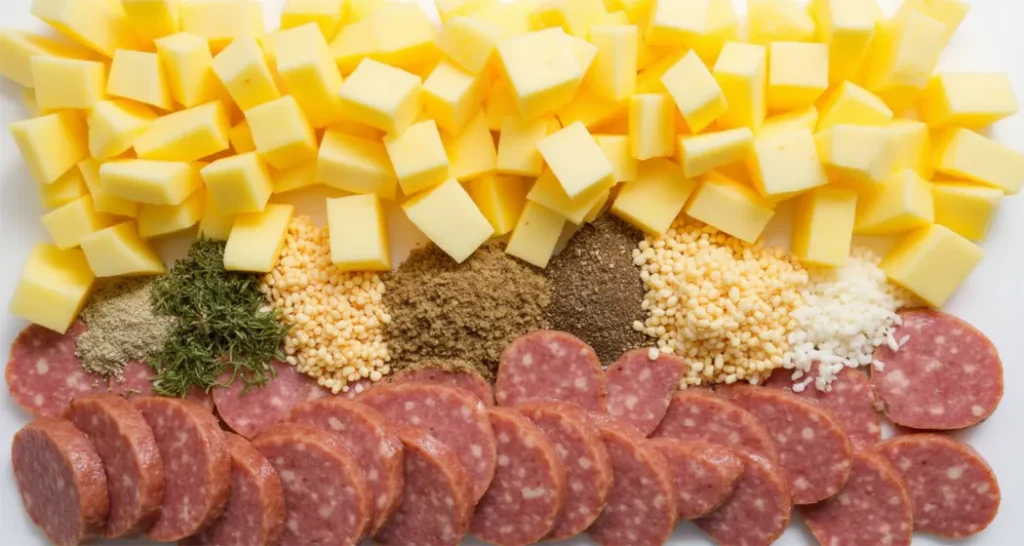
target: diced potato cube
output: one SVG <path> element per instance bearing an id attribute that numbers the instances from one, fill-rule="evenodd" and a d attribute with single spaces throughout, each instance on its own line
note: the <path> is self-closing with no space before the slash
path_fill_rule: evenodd
<path id="1" fill-rule="evenodd" d="M 922 120 L 935 127 L 953 125 L 974 128 L 982 127 L 1010 116 L 1017 112 L 1018 104 L 1008 76 L 1002 73 L 943 73 L 933 76 L 923 93 L 919 106 Z"/>
<path id="2" fill-rule="evenodd" d="M 136 138 L 150 126 L 157 116 L 150 108 L 145 105 L 124 100 L 98 102 L 88 116 L 87 122 L 89 129 L 89 148 L 92 157 L 101 161 L 113 158 L 131 149 Z"/>
<path id="3" fill-rule="evenodd" d="M 828 87 L 828 46 L 824 44 L 795 42 L 774 42 L 769 45 L 769 59 L 767 101 L 769 110 L 780 111 L 802 108 L 813 104 L 824 92 Z"/>
<path id="4" fill-rule="evenodd" d="M 13 123 L 9 126 L 14 139 L 26 161 L 33 177 L 39 184 L 48 184 L 57 180 L 78 162 L 89 155 L 87 143 L 88 130 L 81 113 L 72 111 L 62 111 L 56 113 Z"/>
<path id="5" fill-rule="evenodd" d="M 767 45 L 772 42 L 808 42 L 814 39 L 816 28 L 815 22 L 810 16 L 804 6 L 793 0 L 748 0 L 748 39 L 750 43 Z"/>
<path id="6" fill-rule="evenodd" d="M 825 187 L 811 190 L 796 199 L 792 240 L 792 251 L 803 263 L 821 266 L 834 267 L 842 267 L 846 262 L 850 252 L 854 226 L 857 202 L 857 193 L 852 190 L 833 187 Z"/>
<path id="7" fill-rule="evenodd" d="M 362 123 L 393 134 L 399 134 L 405 131 L 414 121 L 420 112 L 421 100 L 420 96 L 421 82 L 418 76 L 367 58 L 363 61 L 341 86 L 340 95 L 345 114 L 350 120 Z"/>
<path id="8" fill-rule="evenodd" d="M 228 136 L 231 147 L 235 154 L 251 152 L 256 150 L 254 139 L 248 121 L 243 121 L 228 130 Z"/>
<path id="9" fill-rule="evenodd" d="M 855 78 L 867 55 L 872 41 L 875 35 L 878 17 L 873 0 L 817 0 L 813 6 L 817 8 L 814 14 L 817 30 L 817 41 L 829 44 L 829 82 L 833 84 Z"/>
<path id="10" fill-rule="evenodd" d="M 138 49 L 142 44 L 130 26 L 124 11 L 118 6 L 97 7 L 95 0 L 33 0 L 31 13 L 44 21 L 62 34 L 106 57 L 113 57 L 115 49 Z"/>
<path id="11" fill-rule="evenodd" d="M 94 207 L 97 211 L 125 217 L 134 218 L 138 215 L 139 203 L 116 196 L 105 190 L 100 174 L 101 163 L 91 158 L 87 158 L 78 163 L 77 168 L 70 171 L 79 170 L 88 189 L 88 193 L 92 196 Z"/>
<path id="12" fill-rule="evenodd" d="M 204 199 L 204 206 L 198 230 L 200 236 L 215 240 L 226 241 L 230 235 L 231 229 L 234 222 L 235 215 L 227 214 L 222 212 L 214 199 L 207 194 Z"/>
<path id="13" fill-rule="evenodd" d="M 230 145 L 228 137 L 229 123 L 222 104 L 215 101 L 160 117 L 153 121 L 147 129 L 135 139 L 134 148 L 139 158 L 159 160 L 192 162 L 228 149 Z"/>
<path id="14" fill-rule="evenodd" d="M 570 198 L 575 199 L 592 189 L 609 184 L 613 179 L 613 167 L 585 127 L 580 123 L 576 123 L 544 138 L 537 145 L 539 152 Z"/>
<path id="15" fill-rule="evenodd" d="M 527 119 L 532 120 L 557 113 L 571 101 L 582 80 L 584 73 L 566 35 L 560 28 L 553 28 L 505 39 L 498 44 L 497 52 L 503 72 L 509 83 L 520 114 Z"/>
<path id="16" fill-rule="evenodd" d="M 928 304 L 935 307 L 942 307 L 985 255 L 983 249 L 943 225 L 933 224 L 909 233 L 882 260 L 880 267 L 887 275 L 889 279 L 912 292 Z"/>
<path id="17" fill-rule="evenodd" d="M 280 24 L 281 29 L 289 29 L 303 26 L 310 23 L 314 23 L 321 34 L 326 39 L 330 39 L 335 35 L 347 10 L 347 0 L 287 0 L 281 13 Z"/>
<path id="18" fill-rule="evenodd" d="M 917 120 L 901 119 L 894 119 L 886 128 L 891 134 L 890 142 L 894 150 L 894 158 L 893 169 L 897 171 L 906 168 L 914 169 L 921 177 L 927 180 L 931 179 L 934 171 L 931 165 L 931 135 L 928 125 Z"/>
<path id="19" fill-rule="evenodd" d="M 324 135 L 318 158 L 316 179 L 318 183 L 355 193 L 375 193 L 386 199 L 394 199 L 397 190 L 398 180 L 387 151 L 383 143 L 359 138 L 334 129 L 329 129 Z"/>
<path id="20" fill-rule="evenodd" d="M 464 69 L 473 74 L 480 74 L 490 65 L 497 45 L 504 35 L 505 31 L 499 24 L 475 17 L 466 17 L 458 16 L 446 22 L 437 38 L 438 48 L 450 59 Z"/>
<path id="21" fill-rule="evenodd" d="M 820 104 L 817 130 L 821 131 L 836 125 L 850 125 L 883 126 L 889 124 L 893 117 L 893 113 L 883 100 L 869 91 L 849 81 L 844 81 L 828 93 Z"/>
<path id="22" fill-rule="evenodd" d="M 385 137 L 384 144 L 404 193 L 408 196 L 439 185 L 449 178 L 449 162 L 436 124 L 432 119 L 412 125 L 402 135 Z"/>
<path id="23" fill-rule="evenodd" d="M 101 164 L 99 172 L 103 191 L 120 198 L 141 203 L 165 205 L 178 205 L 202 185 L 196 166 L 182 162 L 172 162 L 136 159 L 126 159 Z"/>
<path id="24" fill-rule="evenodd" d="M 497 167 L 498 173 L 530 177 L 537 177 L 543 172 L 544 160 L 538 148 L 538 144 L 548 136 L 550 120 L 542 119 L 531 121 L 526 121 L 518 117 L 506 117 L 502 122 L 497 151 Z"/>
<path id="25" fill-rule="evenodd" d="M 162 260 L 146 241 L 139 236 L 135 221 L 127 221 L 120 224 L 100 230 L 87 236 L 82 240 L 81 245 L 88 263 L 94 274 L 98 277 L 161 275 L 166 273 L 166 268 Z"/>
<path id="26" fill-rule="evenodd" d="M 935 181 L 931 186 L 934 199 L 934 215 L 935 223 L 945 226 L 962 236 L 975 241 L 980 241 L 984 239 L 1003 195 L 1000 189 L 953 181 Z"/>
<path id="27" fill-rule="evenodd" d="M 698 135 L 679 137 L 679 162 L 682 166 L 685 175 L 689 178 L 695 178 L 710 171 L 729 164 L 744 160 L 750 152 L 753 141 L 753 134 L 748 127 L 740 128 Z"/>
<path id="28" fill-rule="evenodd" d="M 897 114 L 910 106 L 925 86 L 936 65 L 945 43 L 946 24 L 916 11 L 912 11 L 902 18 L 896 18 L 880 25 L 858 79 L 865 88 L 879 95 Z"/>
<path id="29" fill-rule="evenodd" d="M 755 132 L 759 130 L 766 116 L 767 50 L 765 46 L 731 42 L 726 42 L 714 65 L 713 74 L 723 93 L 727 107 L 724 113 L 718 119 L 718 124 L 727 128 L 748 127 Z"/>
<path id="30" fill-rule="evenodd" d="M 761 128 L 757 133 L 758 137 L 799 129 L 804 129 L 814 132 L 819 120 L 819 113 L 816 107 L 812 105 L 805 108 L 775 115 L 765 120 Z"/>
<path id="31" fill-rule="evenodd" d="M 450 163 L 450 176 L 461 181 L 469 181 L 480 177 L 494 174 L 497 170 L 497 151 L 494 141 L 488 128 L 486 117 L 478 105 L 476 114 L 471 119 L 458 136 L 451 136 L 446 133 L 441 133 L 442 142 Z"/>
<path id="32" fill-rule="evenodd" d="M 129 24 L 138 36 L 147 43 L 156 39 L 176 33 L 180 30 L 180 0 L 122 0 L 121 4 L 127 17 Z"/>
<path id="33" fill-rule="evenodd" d="M 931 184 L 923 179 L 910 169 L 905 169 L 894 174 L 878 187 L 863 195 L 858 207 L 854 233 L 865 235 L 889 235 L 903 233 L 923 227 L 935 221 L 935 210 Z"/>
<path id="34" fill-rule="evenodd" d="M 242 37 L 235 40 L 214 57 L 212 66 L 215 73 L 234 101 L 244 111 L 281 97 L 281 93 L 276 84 L 267 63 L 265 55 L 255 39 L 251 37 Z"/>
<path id="35" fill-rule="evenodd" d="M 85 304 L 91 292 L 95 277 L 81 249 L 62 250 L 51 244 L 37 244 L 30 253 L 8 309 L 11 314 L 61 333 L 66 332 Z"/>
<path id="36" fill-rule="evenodd" d="M 359 64 L 372 53 L 375 33 L 370 21 L 364 20 L 343 26 L 330 43 L 332 56 L 341 73 L 347 75 L 354 71 Z"/>
<path id="37" fill-rule="evenodd" d="M 926 15 L 939 21 L 945 25 L 944 41 L 948 41 L 970 10 L 970 6 L 962 0 L 905 0 L 897 13 L 892 19 L 896 20 L 906 17 L 914 11 Z"/>
<path id="38" fill-rule="evenodd" d="M 433 24 L 420 6 L 413 3 L 395 3 L 387 5 L 373 13 L 367 20 L 373 30 L 373 47 L 370 53 L 371 58 L 399 69 L 417 74 L 423 74 L 439 61 L 440 54 L 435 42 L 436 33 Z"/>
<path id="39" fill-rule="evenodd" d="M 831 183 L 858 189 L 870 188 L 883 182 L 892 172 L 894 150 L 890 143 L 891 133 L 882 127 L 877 127 L 850 125 L 836 125 L 815 135 L 819 158 Z"/>
<path id="40" fill-rule="evenodd" d="M 527 201 L 506 246 L 506 253 L 521 259 L 534 266 L 542 268 L 546 267 L 556 247 L 565 223 L 565 218 L 559 214 L 535 202 Z"/>
<path id="41" fill-rule="evenodd" d="M 161 63 L 166 73 L 169 90 L 175 101 L 186 108 L 191 108 L 227 95 L 212 69 L 213 58 L 207 40 L 186 32 L 181 32 L 168 36 L 158 38 L 154 41 Z"/>
<path id="42" fill-rule="evenodd" d="M 79 45 L 69 41 L 59 40 L 33 33 L 9 29 L 0 30 L 0 58 L 4 59 L 0 67 L 0 74 L 29 89 L 36 87 L 32 74 L 32 58 L 39 56 L 48 56 L 61 58 L 90 60 L 96 56 L 93 52 Z"/>
<path id="43" fill-rule="evenodd" d="M 636 180 L 623 185 L 612 205 L 611 212 L 644 232 L 657 235 L 666 232 L 682 210 L 697 186 L 694 180 L 686 178 L 679 166 L 666 158 L 656 158 L 639 163 Z"/>
<path id="44" fill-rule="evenodd" d="M 612 122 L 619 118 L 624 119 L 628 125 L 629 100 L 616 101 L 598 96 L 584 86 L 577 93 L 571 102 L 558 112 L 557 117 L 563 126 L 567 126 L 577 122 L 581 123 L 589 129 L 604 125 Z M 675 115 L 673 106 L 673 115 Z"/>
<path id="45" fill-rule="evenodd" d="M 203 216 L 205 197 L 205 190 L 199 189 L 178 205 L 141 205 L 137 219 L 139 235 L 145 238 L 149 238 L 177 232 L 187 229 L 197 224 Z"/>
<path id="46" fill-rule="evenodd" d="M 634 93 L 636 86 L 638 35 L 637 27 L 633 25 L 599 25 L 591 28 L 591 40 L 598 50 L 592 69 L 587 76 L 590 87 L 597 95 L 616 101 L 624 100 Z"/>
<path id="47" fill-rule="evenodd" d="M 327 42 L 316 26 L 308 24 L 276 33 L 267 42 L 267 49 L 272 50 L 274 57 L 274 66 L 288 92 L 298 104 L 313 128 L 323 128 L 343 119 L 343 108 L 338 92 L 343 82 L 341 74 L 334 60 Z"/>
<path id="48" fill-rule="evenodd" d="M 698 133 L 703 130 L 712 122 L 719 118 L 728 108 L 721 88 L 710 72 L 696 54 L 691 51 L 663 74 L 660 80 L 673 99 L 691 132 Z"/>
<path id="49" fill-rule="evenodd" d="M 49 209 L 55 209 L 73 201 L 78 198 L 87 195 L 89 191 L 79 168 L 73 168 L 69 170 L 56 181 L 47 185 L 37 185 L 43 207 Z"/>
<path id="50" fill-rule="evenodd" d="M 460 134 L 464 127 L 479 109 L 481 100 L 481 87 L 479 79 L 450 63 L 442 61 L 435 68 L 423 84 L 422 91 L 423 110 L 436 121 L 438 127 L 452 135 Z"/>
<path id="51" fill-rule="evenodd" d="M 174 104 L 165 72 L 156 53 L 120 49 L 115 52 L 105 92 L 112 96 L 129 99 L 165 110 L 171 110 Z"/>
<path id="52" fill-rule="evenodd" d="M 519 177 L 498 175 L 488 175 L 471 181 L 467 185 L 467 190 L 474 202 L 491 225 L 495 236 L 501 236 L 511 232 L 520 216 L 526 203 L 527 184 L 525 180 Z"/>
<path id="53" fill-rule="evenodd" d="M 208 195 L 217 201 L 218 208 L 225 214 L 238 214 L 250 212 L 263 212 L 272 193 L 273 186 L 267 166 L 254 151 L 244 154 L 220 159 L 202 168 L 201 174 L 208 190 Z"/>
<path id="54" fill-rule="evenodd" d="M 405 202 L 402 207 L 410 221 L 434 243 L 460 264 L 493 235 L 494 230 L 464 188 L 454 178 Z"/>
<path id="55" fill-rule="evenodd" d="M 613 178 L 616 183 L 636 180 L 638 162 L 632 155 L 629 142 L 629 137 L 624 135 L 594 135 L 595 140 L 613 166 Z"/>
<path id="56" fill-rule="evenodd" d="M 669 157 L 673 155 L 675 150 L 675 137 L 674 104 L 668 94 L 637 94 L 630 97 L 629 118 L 629 137 L 631 153 L 636 160 L 645 160 L 657 157 Z"/>
<path id="57" fill-rule="evenodd" d="M 612 185 L 612 181 L 587 191 L 574 199 L 569 197 L 562 188 L 558 181 L 550 170 L 546 170 L 536 181 L 527 195 L 527 200 L 538 203 L 559 214 L 572 223 L 578 225 L 582 223 L 588 214 L 598 203 L 606 200 L 608 192 Z"/>
<path id="58" fill-rule="evenodd" d="M 346 271 L 391 271 L 390 251 L 385 214 L 379 196 L 371 194 L 327 199 L 327 212 L 332 263 Z"/>
<path id="59" fill-rule="evenodd" d="M 294 212 L 294 206 L 285 204 L 268 204 L 263 211 L 239 214 L 235 219 L 224 252 L 224 265 L 226 270 L 266 273 L 271 271 L 277 263 L 284 246 L 289 224 Z"/>
<path id="60" fill-rule="evenodd" d="M 263 6 L 257 0 L 190 0 L 181 4 L 180 13 L 182 30 L 208 40 L 211 51 L 215 54 L 221 51 L 238 38 L 257 38 L 264 34 Z"/>
<path id="61" fill-rule="evenodd" d="M 78 247 L 84 237 L 98 230 L 111 226 L 115 223 L 113 216 L 95 211 L 91 196 L 85 195 L 46 214 L 41 219 L 55 245 L 62 249 Z"/>
<path id="62" fill-rule="evenodd" d="M 465 16 L 497 4 L 499 0 L 435 0 L 435 4 L 442 21 L 446 23 L 459 16 Z"/>
<path id="63" fill-rule="evenodd" d="M 954 128 L 946 130 L 935 138 L 931 163 L 937 171 L 943 174 L 972 181 L 981 184 L 1002 189 L 1006 194 L 1014 194 L 1019 192 L 1024 184 L 1024 154 L 972 131 L 960 128 Z"/>
<path id="64" fill-rule="evenodd" d="M 693 47 L 697 43 L 700 36 L 706 32 L 711 0 L 695 0 L 684 2 L 676 0 L 651 0 L 649 20 L 646 27 L 645 41 L 650 45 L 655 46 Z"/>
<path id="65" fill-rule="evenodd" d="M 518 108 L 515 97 L 509 84 L 506 79 L 497 79 L 492 84 L 489 91 L 486 95 L 484 106 L 488 121 L 488 126 L 491 131 L 497 132 L 501 130 L 502 124 L 506 117 L 519 117 Z"/>
<path id="66" fill-rule="evenodd" d="M 318 153 L 316 137 L 308 121 L 294 98 L 290 96 L 285 96 L 277 99 L 246 110 L 246 116 L 255 146 L 261 157 L 274 168 L 283 169 L 315 159 Z"/>
<path id="67" fill-rule="evenodd" d="M 36 102 L 41 112 L 47 112 L 68 109 L 92 109 L 104 96 L 106 72 L 104 63 L 86 60 L 70 59 L 44 55 L 33 57 L 31 64 L 32 75 L 36 88 Z"/>
<path id="68" fill-rule="evenodd" d="M 716 173 L 710 173 L 703 178 L 684 210 L 688 216 L 722 231 L 741 240 L 752 243 L 758 239 L 775 213 L 773 205 L 748 186 Z"/>
<path id="69" fill-rule="evenodd" d="M 745 161 L 754 186 L 760 194 L 773 200 L 781 200 L 811 189 L 824 185 L 828 182 L 823 167 L 820 162 L 814 136 L 809 129 L 798 129 L 770 133 L 755 139 L 752 152 Z"/>
<path id="70" fill-rule="evenodd" d="M 278 194 L 305 188 L 316 186 L 317 160 L 312 160 L 304 163 L 294 165 L 285 169 L 276 169 L 268 167 L 272 183 L 272 194 Z"/>

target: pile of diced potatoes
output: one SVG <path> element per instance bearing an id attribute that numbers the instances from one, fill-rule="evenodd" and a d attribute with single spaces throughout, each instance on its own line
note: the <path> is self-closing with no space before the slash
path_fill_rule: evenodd
<path id="1" fill-rule="evenodd" d="M 75 319 L 96 277 L 159 274 L 165 270 L 149 239 L 194 227 L 207 237 L 226 240 L 227 269 L 266 273 L 276 264 L 293 209 L 270 201 L 272 195 L 323 184 L 353 194 L 326 201 L 333 263 L 346 270 L 390 270 L 384 201 L 398 201 L 407 218 L 452 258 L 462 262 L 490 237 L 508 235 L 507 253 L 544 268 L 564 231 L 595 219 L 607 210 L 650 234 L 664 233 L 681 213 L 748 242 L 757 240 L 782 201 L 794 201 L 793 251 L 805 264 L 843 266 L 854 234 L 898 236 L 899 241 L 881 265 L 890 278 L 937 307 L 942 305 L 984 254 L 979 246 L 1002 196 L 1019 192 L 1024 181 L 1024 155 L 975 131 L 1016 112 L 1018 106 L 1005 74 L 933 72 L 943 48 L 969 10 L 962 0 L 907 0 L 895 15 L 886 19 L 873 0 L 749 0 L 745 33 L 730 0 L 436 0 L 440 29 L 418 4 L 381 0 L 287 0 L 278 31 L 265 32 L 262 5 L 252 0 L 35 0 L 31 11 L 63 35 L 61 39 L 17 31 L 0 32 L 0 73 L 26 87 L 25 98 L 37 116 L 10 126 L 49 211 L 42 219 L 53 241 L 34 250 L 10 308 L 13 313 L 61 332 Z"/>

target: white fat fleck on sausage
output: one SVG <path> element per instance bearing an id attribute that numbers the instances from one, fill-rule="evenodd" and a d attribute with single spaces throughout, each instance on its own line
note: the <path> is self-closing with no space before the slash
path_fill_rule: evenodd
<path id="1" fill-rule="evenodd" d="M 733 431 L 729 434 L 728 439 L 729 443 L 734 445 L 738 445 L 739 444 L 741 440 L 740 436 L 738 432 Z"/>
<path id="2" fill-rule="evenodd" d="M 585 516 L 589 516 L 591 512 L 589 507 L 584 505 L 579 507 L 578 513 Z"/>
<path id="3" fill-rule="evenodd" d="M 665 499 L 662 495 L 656 495 L 653 500 L 652 502 L 654 507 L 660 509 L 664 503 Z"/>
<path id="4" fill-rule="evenodd" d="M 476 444 L 470 445 L 471 456 L 478 459 L 482 457 L 482 447 Z"/>
<path id="5" fill-rule="evenodd" d="M 754 501 L 753 505 L 757 511 L 764 511 L 765 509 L 765 503 L 763 499 L 758 498 Z"/>
<path id="6" fill-rule="evenodd" d="M 307 448 L 305 443 L 299 443 L 295 444 L 295 449 L 298 451 L 303 452 L 301 451 L 306 451 Z"/>
<path id="7" fill-rule="evenodd" d="M 803 439 L 808 440 L 812 440 L 815 435 L 814 430 L 809 427 L 804 427 L 801 431 L 801 435 Z"/>
<path id="8" fill-rule="evenodd" d="M 503 432 L 502 432 L 498 434 L 497 439 L 499 443 L 509 443 L 511 439 L 510 438 L 507 433 Z"/>
<path id="9" fill-rule="evenodd" d="M 889 504 L 895 506 L 901 504 L 901 498 L 898 496 L 891 496 L 889 500 Z"/>
<path id="10" fill-rule="evenodd" d="M 807 489 L 810 485 L 808 481 L 804 477 L 800 477 L 793 481 L 793 485 L 798 489 L 803 490 Z"/>
<path id="11" fill-rule="evenodd" d="M 290 517 L 287 521 L 286 526 L 291 533 L 295 535 L 299 535 L 299 526 L 298 521 L 294 517 Z"/>
<path id="12" fill-rule="evenodd" d="M 278 396 L 272 396 L 270 399 L 270 405 L 276 408 L 281 408 L 285 406 L 285 402 Z"/>
<path id="13" fill-rule="evenodd" d="M 467 419 L 472 415 L 472 411 L 469 407 L 463 406 L 460 409 L 460 413 L 462 417 Z"/>
<path id="14" fill-rule="evenodd" d="M 343 431 L 346 429 L 345 424 L 335 417 L 331 416 L 328 420 L 329 425 L 332 430 Z"/>
<path id="15" fill-rule="evenodd" d="M 39 375 L 46 375 L 49 370 L 49 364 L 45 358 L 41 358 L 35 363 L 36 370 Z"/>
<path id="16" fill-rule="evenodd" d="M 574 380 L 574 387 L 580 390 L 583 390 L 587 388 L 588 383 L 585 377 L 579 377 Z"/>
<path id="17" fill-rule="evenodd" d="M 543 487 L 532 488 L 526 487 L 521 488 L 521 493 L 524 500 L 531 500 L 543 497 L 547 495 L 547 489 Z"/>
<path id="18" fill-rule="evenodd" d="M 504 467 L 509 465 L 510 464 L 510 460 L 508 456 L 503 454 L 498 456 L 497 460 L 497 464 L 500 466 Z"/>
<path id="19" fill-rule="evenodd" d="M 953 480 L 960 479 L 966 469 L 966 465 L 959 465 L 948 468 L 946 472 L 947 477 Z"/>
<path id="20" fill-rule="evenodd" d="M 683 420 L 683 426 L 688 428 L 692 428 L 696 426 L 696 422 L 691 419 L 687 418 Z"/>
<path id="21" fill-rule="evenodd" d="M 41 406 L 45 402 L 44 397 L 40 394 L 36 394 L 33 398 L 33 403 L 37 406 Z"/>
<path id="22" fill-rule="evenodd" d="M 886 375 L 884 381 L 888 384 L 893 386 L 896 392 L 901 392 L 910 386 L 910 381 L 902 371 L 897 369 L 891 372 Z"/>
<path id="23" fill-rule="evenodd" d="M 849 505 L 851 501 L 850 502 L 849 494 L 848 496 L 845 492 L 838 495 L 837 494 L 837 499 L 841 505 Z"/>
<path id="24" fill-rule="evenodd" d="M 932 415 L 936 415 L 936 416 L 944 414 L 945 410 L 942 406 L 938 405 L 934 405 L 929 408 L 929 413 Z"/>
<path id="25" fill-rule="evenodd" d="M 588 469 L 592 467 L 592 462 L 589 458 L 585 457 L 580 457 L 577 462 L 580 467 L 584 469 Z"/>
<path id="26" fill-rule="evenodd" d="M 983 482 L 978 484 L 975 488 L 976 492 L 979 494 L 983 494 L 989 491 L 990 487 L 989 483 L 987 482 Z"/>
<path id="27" fill-rule="evenodd" d="M 937 359 L 930 359 L 928 363 L 925 368 L 925 371 L 930 373 L 940 370 L 943 366 L 942 362 Z"/>
<path id="28" fill-rule="evenodd" d="M 577 481 L 573 481 L 570 485 L 571 490 L 574 492 L 581 492 L 584 488 L 583 484 L 581 482 Z"/>
<path id="29" fill-rule="evenodd" d="M 366 479 L 371 482 L 375 482 L 378 480 L 379 476 L 377 469 L 371 469 L 366 472 Z"/>
<path id="30" fill-rule="evenodd" d="M 652 371 L 648 368 L 644 368 L 638 376 L 638 380 L 645 382 L 650 380 L 652 376 Z"/>
<path id="31" fill-rule="evenodd" d="M 979 405 L 973 405 L 971 409 L 972 414 L 975 416 L 982 416 L 985 412 L 984 408 L 983 408 Z"/>
<path id="32" fill-rule="evenodd" d="M 936 336 L 934 339 L 934 343 L 937 345 L 941 345 L 945 344 L 946 340 L 946 338 L 945 337 L 940 335 L 941 336 Z"/>
<path id="33" fill-rule="evenodd" d="M 528 367 L 532 365 L 534 360 L 532 354 L 530 353 L 525 353 L 522 357 L 521 361 L 522 365 Z"/>
<path id="34" fill-rule="evenodd" d="M 334 510 L 333 506 L 327 505 L 322 505 L 318 510 L 318 515 L 323 519 L 327 519 L 333 514 Z"/>
<path id="35" fill-rule="evenodd" d="M 627 395 L 624 401 L 625 405 L 628 409 L 633 410 L 636 406 L 639 401 L 638 397 L 634 395 Z"/>
<path id="36" fill-rule="evenodd" d="M 289 484 L 294 482 L 296 477 L 294 472 L 291 470 L 281 470 L 279 474 L 282 481 Z"/>
<path id="37" fill-rule="evenodd" d="M 406 411 L 410 411 L 415 409 L 416 405 L 416 403 L 412 401 L 406 401 L 404 404 L 404 408 Z"/>

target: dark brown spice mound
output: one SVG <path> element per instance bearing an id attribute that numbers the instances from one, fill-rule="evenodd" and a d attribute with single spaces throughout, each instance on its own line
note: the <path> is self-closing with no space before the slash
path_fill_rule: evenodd
<path id="1" fill-rule="evenodd" d="M 611 364 L 628 350 L 651 344 L 643 333 L 635 331 L 632 326 L 634 321 L 644 321 L 647 317 L 641 306 L 645 293 L 639 270 L 632 264 L 632 251 L 643 237 L 641 233 L 612 215 L 605 215 L 594 223 L 584 226 L 572 239 L 562 253 L 552 259 L 545 272 L 552 283 L 552 301 L 545 314 L 552 328 L 574 334 L 593 346 L 603 364 Z"/>

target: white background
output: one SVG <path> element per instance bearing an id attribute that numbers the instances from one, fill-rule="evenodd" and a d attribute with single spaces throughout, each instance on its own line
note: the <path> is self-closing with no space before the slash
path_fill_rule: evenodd
<path id="1" fill-rule="evenodd" d="M 975 446 L 994 468 L 1002 487 L 1003 501 L 999 516 L 987 531 L 969 539 L 947 543 L 971 545 L 1024 545 L 1024 469 L 1020 461 L 1024 452 L 1021 425 L 1024 420 L 1024 270 L 1024 199 L 1023 195 L 1005 199 L 985 246 L 987 256 L 944 309 L 973 323 L 990 337 L 999 349 L 1005 367 L 1006 393 L 999 410 L 985 423 L 957 435 Z M 32 180 L 8 131 L 0 131 L 0 314 L 0 347 L 7 347 L 26 323 L 5 313 L 25 259 L 34 244 L 47 238 L 39 217 L 43 212 Z M 940 69 L 1009 72 L 1019 100 L 1024 101 L 1024 0 L 968 0 L 974 8 L 951 42 L 940 63 Z M 24 515 L 13 479 L 8 446 L 14 433 L 30 419 L 12 402 L 5 388 L 0 390 L 0 539 L 0 544 L 28 546 L 47 542 Z M 31 0 L 0 0 L 0 27 L 40 30 L 45 26 L 29 15 Z M 26 117 L 17 85 L 0 77 L 0 127 Z M 990 135 L 1018 150 L 1024 150 L 1024 113 L 993 126 Z M 421 237 L 397 214 L 390 214 L 396 264 Z M 796 518 L 779 544 L 798 545 L 815 543 Z M 705 544 L 709 541 L 688 524 L 680 524 L 671 544 Z M 265 0 L 267 27 L 276 27 L 282 0 Z M 304 211 L 322 218 L 323 196 L 301 198 Z M 160 241 L 161 250 L 172 257 L 183 244 L 181 240 Z M 784 216 L 772 225 L 773 241 L 786 231 Z M 945 544 L 933 536 L 915 535 L 915 544 Z M 900 0 L 878 0 L 887 13 L 893 13 Z M 418 0 L 433 15 L 432 0 Z M 741 0 L 737 0 L 741 14 L 745 9 Z"/>

